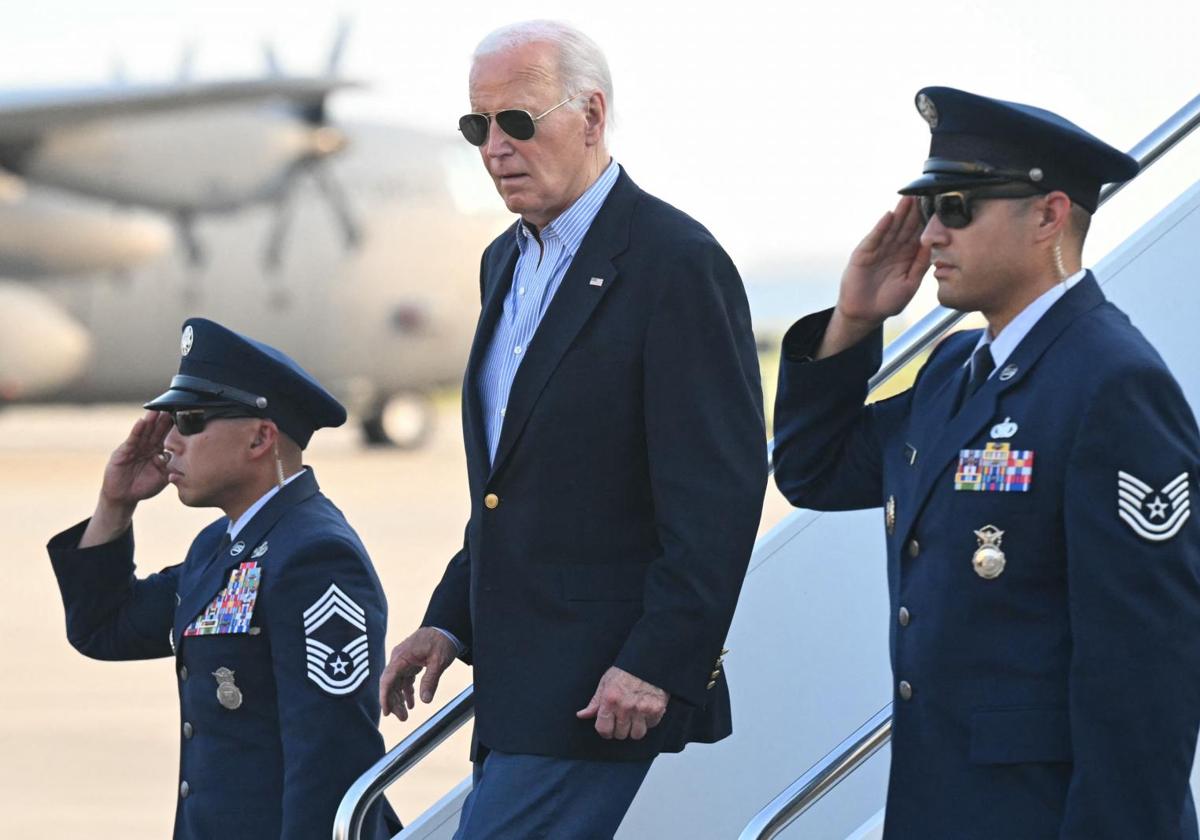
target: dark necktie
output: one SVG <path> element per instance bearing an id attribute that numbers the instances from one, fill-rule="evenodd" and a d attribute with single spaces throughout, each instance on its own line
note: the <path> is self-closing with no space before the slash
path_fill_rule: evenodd
<path id="1" fill-rule="evenodd" d="M 995 368 L 995 363 L 988 343 L 978 347 L 971 358 L 970 374 L 967 386 L 966 397 L 973 395 L 986 381 Z"/>

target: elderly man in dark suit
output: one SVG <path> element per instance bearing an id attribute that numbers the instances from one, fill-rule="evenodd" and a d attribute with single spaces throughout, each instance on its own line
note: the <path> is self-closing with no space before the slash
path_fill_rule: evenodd
<path id="1" fill-rule="evenodd" d="M 604 141 L 613 92 L 603 55 L 585 35 L 560 24 L 533 21 L 493 32 L 477 49 L 470 77 L 471 112 L 459 121 L 464 138 L 475 145 L 506 206 L 521 218 L 484 251 L 481 268 L 482 312 L 465 376 L 463 418 L 472 508 L 462 549 L 451 559 L 419 630 L 394 649 L 380 689 L 384 709 L 405 717 L 422 667 L 421 699 L 430 702 L 440 673 L 457 656 L 473 665 L 477 706 L 474 746 L 475 788 L 464 806 L 459 838 L 608 837 L 614 833 L 656 754 L 726 737 L 732 729 L 722 647 L 746 569 L 761 511 L 766 465 L 758 364 L 744 289 L 732 262 L 706 229 L 679 211 L 640 190 L 610 157 Z"/>

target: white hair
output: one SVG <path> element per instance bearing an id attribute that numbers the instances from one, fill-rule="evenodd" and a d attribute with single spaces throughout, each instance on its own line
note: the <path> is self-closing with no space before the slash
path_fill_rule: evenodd
<path id="1" fill-rule="evenodd" d="M 563 97 L 583 92 L 602 91 L 607 104 L 606 127 L 613 122 L 613 85 L 610 71 L 603 52 L 591 38 L 568 24 L 551 20 L 531 20 L 508 25 L 495 30 L 483 38 L 472 55 L 473 63 L 483 56 L 505 51 L 532 43 L 551 43 L 558 51 L 558 75 Z M 582 97 L 566 105 L 580 111 L 586 107 L 587 98 Z"/>

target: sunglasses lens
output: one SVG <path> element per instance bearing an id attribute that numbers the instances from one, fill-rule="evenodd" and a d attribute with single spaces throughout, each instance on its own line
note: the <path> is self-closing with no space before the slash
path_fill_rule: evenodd
<path id="1" fill-rule="evenodd" d="M 524 110 L 505 110 L 496 114 L 495 118 L 497 123 L 504 132 L 514 139 L 523 141 L 531 139 L 535 132 L 535 125 L 532 116 Z"/>
<path id="2" fill-rule="evenodd" d="M 923 222 L 928 224 L 935 212 L 935 205 L 934 196 L 928 195 L 920 195 L 918 198 L 918 206 Z"/>
<path id="3" fill-rule="evenodd" d="M 176 411 L 172 416 L 176 428 L 181 435 L 186 436 L 194 435 L 203 431 L 206 424 L 205 413 L 201 410 Z"/>
<path id="4" fill-rule="evenodd" d="M 472 113 L 462 116 L 459 121 L 459 130 L 468 142 L 476 146 L 482 146 L 486 141 L 488 133 L 489 122 L 487 116 Z"/>
<path id="5" fill-rule="evenodd" d="M 971 220 L 970 208 L 967 197 L 961 193 L 946 193 L 934 197 L 936 213 L 939 219 L 947 228 L 960 229 L 967 226 Z"/>

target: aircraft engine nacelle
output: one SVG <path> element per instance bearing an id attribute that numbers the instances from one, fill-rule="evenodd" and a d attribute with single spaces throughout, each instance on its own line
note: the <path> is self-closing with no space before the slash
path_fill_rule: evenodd
<path id="1" fill-rule="evenodd" d="M 24 284 L 0 281 L 0 402 L 35 399 L 60 389 L 84 373 L 91 350 L 91 340 L 87 331 L 49 298 Z"/>
<path id="2" fill-rule="evenodd" d="M 344 134 L 334 126 L 312 124 L 281 107 L 277 111 L 257 105 L 228 105 L 168 114 L 147 114 L 79 123 L 50 130 L 22 156 L 16 170 L 31 180 L 122 203 L 136 204 L 175 213 L 225 212 L 279 197 L 299 165 L 335 154 L 347 145 Z"/>
<path id="3" fill-rule="evenodd" d="M 118 210 L 67 194 L 44 188 L 27 189 L 13 179 L 0 192 L 0 276 L 17 278 L 60 277 L 98 272 L 124 271 L 169 253 L 175 242 L 175 230 L 165 219 L 142 211 Z"/>

